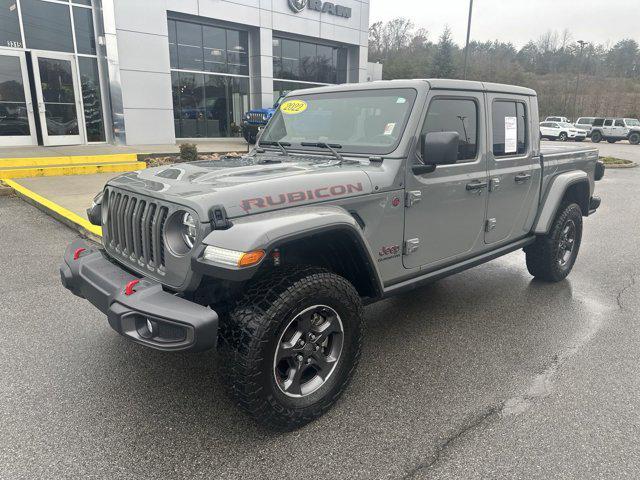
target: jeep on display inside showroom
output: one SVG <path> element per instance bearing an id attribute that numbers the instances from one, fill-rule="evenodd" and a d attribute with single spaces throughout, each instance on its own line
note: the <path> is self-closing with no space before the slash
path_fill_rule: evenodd
<path id="1" fill-rule="evenodd" d="M 270 121 L 254 149 L 248 155 L 149 168 L 110 179 L 88 212 L 91 222 L 102 226 L 102 246 L 78 238 L 67 247 L 60 270 L 63 285 L 105 313 L 112 328 L 134 342 L 163 351 L 200 351 L 218 346 L 223 373 L 238 404 L 259 421 L 273 428 L 294 429 L 320 416 L 335 403 L 349 382 L 359 361 L 363 337 L 363 306 L 418 287 L 523 248 L 529 273 L 540 280 L 557 283 L 571 272 L 582 240 L 583 217 L 593 214 L 601 202 L 594 194 L 594 182 L 605 174 L 596 149 L 588 147 L 539 147 L 537 93 L 527 88 L 479 82 L 441 79 L 390 81 L 320 87 L 290 93 Z"/>
<path id="2" fill-rule="evenodd" d="M 624 118 L 595 118 L 591 130 L 591 140 L 596 143 L 605 140 L 610 143 L 614 143 L 621 140 L 628 140 L 631 144 L 636 145 L 640 143 L 640 122 L 638 119 Z"/>

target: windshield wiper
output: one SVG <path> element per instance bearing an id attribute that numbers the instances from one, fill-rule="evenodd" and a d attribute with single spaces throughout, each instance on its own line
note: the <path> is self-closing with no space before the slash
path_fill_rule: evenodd
<path id="1" fill-rule="evenodd" d="M 291 144 L 287 142 L 271 141 L 260 141 L 258 146 L 264 146 L 262 145 L 271 146 L 277 146 L 286 157 L 288 153 L 288 152 L 285 147 L 291 146 Z"/>
<path id="2" fill-rule="evenodd" d="M 341 162 L 344 160 L 342 156 L 335 148 L 342 148 L 342 145 L 338 144 L 329 144 L 325 142 L 301 142 L 301 146 L 308 146 L 320 148 L 325 148 L 329 150 L 335 157 L 337 159 Z"/>

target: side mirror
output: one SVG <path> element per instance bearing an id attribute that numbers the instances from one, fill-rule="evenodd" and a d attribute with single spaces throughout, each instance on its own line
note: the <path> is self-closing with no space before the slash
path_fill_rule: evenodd
<path id="1" fill-rule="evenodd" d="M 446 165 L 456 163 L 458 159 L 459 147 L 459 132 L 431 132 L 422 136 L 422 149 L 421 151 L 424 164 L 429 165 Z"/>
<path id="2" fill-rule="evenodd" d="M 437 165 L 446 165 L 456 163 L 458 159 L 459 147 L 459 132 L 431 132 L 421 136 L 421 153 L 424 165 L 416 165 L 412 167 L 413 173 L 417 175 L 434 172 Z"/>

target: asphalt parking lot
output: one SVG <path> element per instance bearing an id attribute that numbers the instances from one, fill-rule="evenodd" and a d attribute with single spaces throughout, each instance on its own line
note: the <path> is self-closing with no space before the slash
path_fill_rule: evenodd
<path id="1" fill-rule="evenodd" d="M 553 286 L 531 280 L 521 251 L 426 287 L 366 308 L 367 334 L 360 369 L 346 394 L 325 417 L 298 431 L 281 435 L 263 430 L 235 408 L 225 394 L 219 378 L 216 352 L 186 355 L 162 354 L 130 343 L 113 332 L 99 312 L 61 287 L 57 268 L 63 250 L 75 233 L 15 197 L 0 197 L 0 317 L 4 333 L 0 353 L 0 478 L 163 478 L 351 478 L 637 478 L 640 467 L 640 376 L 638 368 L 640 349 L 639 215 L 640 168 L 609 171 L 596 188 L 604 202 L 596 215 L 586 220 L 581 252 L 570 279 Z"/>

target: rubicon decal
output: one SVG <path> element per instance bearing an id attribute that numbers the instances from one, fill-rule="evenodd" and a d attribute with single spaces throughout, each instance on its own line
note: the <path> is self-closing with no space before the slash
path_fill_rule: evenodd
<path id="1" fill-rule="evenodd" d="M 269 195 L 267 196 L 241 200 L 241 208 L 246 212 L 256 209 L 267 208 L 295 203 L 305 202 L 313 200 L 327 200 L 333 198 L 355 193 L 363 192 L 364 189 L 362 184 L 360 182 L 353 184 L 336 185 L 323 187 L 310 190 L 297 191 L 286 193 L 281 193 L 274 196 Z"/>

